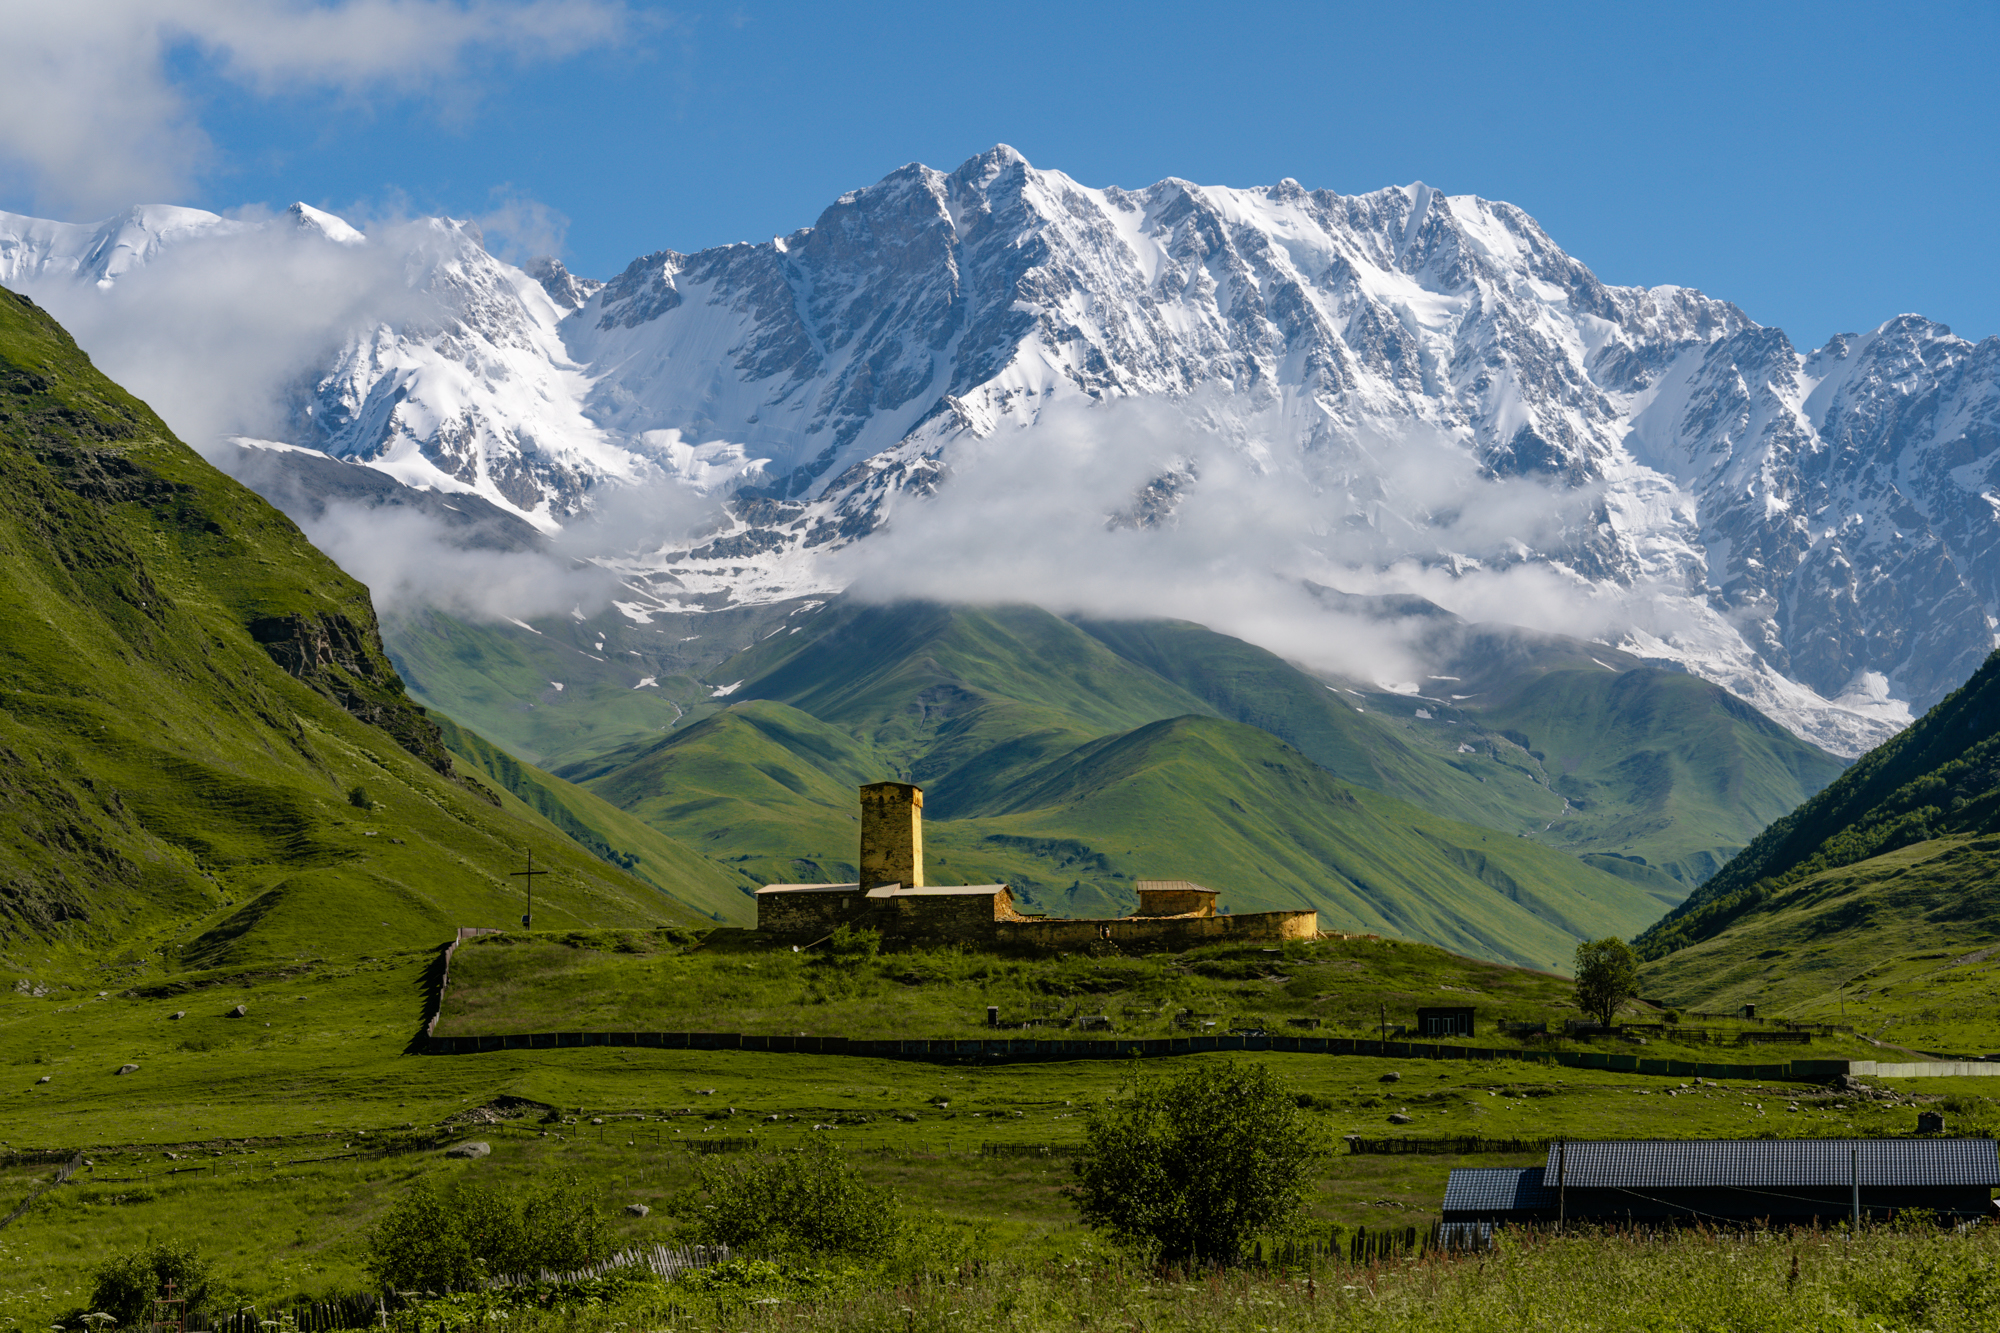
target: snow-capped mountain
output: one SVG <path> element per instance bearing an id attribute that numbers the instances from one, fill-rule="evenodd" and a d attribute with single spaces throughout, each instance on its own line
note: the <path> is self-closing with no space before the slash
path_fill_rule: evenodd
<path id="1" fill-rule="evenodd" d="M 352 249 L 388 245 L 432 313 L 383 317 L 291 387 L 292 440 L 435 489 L 473 491 L 551 531 L 590 509 L 603 486 L 661 480 L 733 499 L 715 531 L 616 562 L 622 573 L 664 605 L 766 600 L 829 589 L 826 553 L 872 539 L 905 497 L 949 486 L 954 450 L 1081 404 L 1136 400 L 1176 404 L 1263 466 L 1292 468 L 1336 529 L 1373 531 L 1399 556 L 1446 569 L 1538 564 L 1578 590 L 1651 608 L 1610 637 L 1718 681 L 1831 750 L 1858 753 L 1963 680 L 1992 647 L 2000 589 L 2000 351 L 1910 315 L 1805 355 L 1730 304 L 1689 289 L 1607 287 L 1515 206 L 1410 185 L 1350 198 L 1297 185 L 1225 190 L 1169 179 L 1139 191 L 1086 187 L 1000 146 L 947 174 L 914 164 L 835 201 L 812 227 L 767 242 L 643 256 L 605 284 L 579 279 L 548 259 L 519 270 L 488 255 L 470 225 L 436 219 L 365 239 L 332 216 L 295 207 L 292 225 Z M 1482 550 L 1453 550 L 1434 505 L 1401 489 L 1385 453 L 1414 431 L 1448 443 L 1495 485 L 1530 482 L 1577 501 L 1572 518 Z M 235 237 L 241 225 L 188 210 L 142 208 L 91 228 L 0 215 L 0 282 L 69 276 L 105 284 L 194 234 Z M 1154 522 L 1202 479 L 1170 468 L 1134 502 Z"/>

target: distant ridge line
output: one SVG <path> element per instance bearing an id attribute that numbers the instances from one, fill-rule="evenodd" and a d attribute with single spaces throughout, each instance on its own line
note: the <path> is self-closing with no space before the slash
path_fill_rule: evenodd
<path id="1" fill-rule="evenodd" d="M 1933 1062 L 1890 1064 L 1870 1061 L 1806 1060 L 1754 1065 L 1679 1061 L 1600 1052 L 1514 1050 L 1361 1039 L 1278 1035 L 1208 1035 L 1172 1038 L 1094 1039 L 863 1039 L 691 1032 L 547 1032 L 539 1033 L 428 1037 L 417 1047 L 421 1054 L 454 1055 L 507 1051 L 606 1047 L 851 1056 L 863 1058 L 1004 1063 L 1043 1060 L 1158 1058 L 1214 1052 L 1265 1052 L 1467 1061 L 1509 1060 L 1655 1076 L 1743 1079 L 1824 1083 L 1844 1074 L 1883 1077 L 2000 1076 L 2000 1062 Z"/>

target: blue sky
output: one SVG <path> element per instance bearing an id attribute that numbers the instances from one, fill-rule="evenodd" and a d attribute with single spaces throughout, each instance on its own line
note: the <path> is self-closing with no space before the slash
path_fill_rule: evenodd
<path id="1" fill-rule="evenodd" d="M 1608 282 L 1695 285 L 1787 330 L 1802 347 L 1915 310 L 1976 338 L 2000 332 L 2000 154 L 1991 62 L 2000 45 L 2000 5 L 1459 5 L 725 4 L 711 9 L 609 0 L 83 0 L 59 7 L 0 0 L 28 23 L 0 54 L 0 208 L 82 220 L 138 200 L 228 209 L 303 200 L 357 217 L 420 210 L 493 217 L 518 247 L 556 239 L 574 270 L 607 277 L 642 252 L 767 238 L 810 223 L 830 200 L 913 159 L 946 169 L 999 141 L 1089 184 L 1143 185 L 1165 176 L 1246 186 L 1293 176 L 1308 187 L 1357 192 L 1414 181 L 1517 203 Z"/>

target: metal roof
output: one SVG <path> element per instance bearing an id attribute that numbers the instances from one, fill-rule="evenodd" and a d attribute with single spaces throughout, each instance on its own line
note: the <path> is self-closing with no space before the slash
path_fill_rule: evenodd
<path id="1" fill-rule="evenodd" d="M 1170 891 L 1215 894 L 1220 892 L 1190 881 L 1180 880 L 1140 880 L 1134 881 L 1135 892 L 1160 891 Z"/>
<path id="2" fill-rule="evenodd" d="M 868 890 L 867 896 L 873 898 L 957 895 L 992 895 L 1008 889 L 1007 884 L 905 887 L 898 883 L 880 886 Z"/>
<path id="3" fill-rule="evenodd" d="M 1852 1181 L 1857 1149 L 1860 1184 L 1867 1186 L 2000 1185 L 2000 1146 L 1991 1138 L 1968 1139 L 1868 1139 L 1571 1141 L 1565 1145 L 1551 1143 L 1543 1171 L 1547 1182 L 1579 1188 L 1755 1187 L 1785 1185 L 1808 1187 L 1848 1186 Z"/>
<path id="4" fill-rule="evenodd" d="M 1544 1168 L 1454 1168 L 1450 1172 L 1442 1207 L 1444 1213 L 1552 1209 L 1558 1204 L 1556 1192 L 1544 1185 Z"/>
<path id="5" fill-rule="evenodd" d="M 860 888 L 859 882 L 840 884 L 777 884 L 767 885 L 757 890 L 758 894 L 786 892 L 843 892 L 852 893 Z"/>

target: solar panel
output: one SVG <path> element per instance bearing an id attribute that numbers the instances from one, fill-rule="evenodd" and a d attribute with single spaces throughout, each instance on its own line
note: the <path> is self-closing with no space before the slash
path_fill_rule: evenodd
<path id="1" fill-rule="evenodd" d="M 1544 1168 L 1454 1168 L 1450 1173 L 1442 1208 L 1445 1213 L 1553 1208 L 1557 1201 L 1553 1190 L 1544 1187 Z"/>
<path id="2" fill-rule="evenodd" d="M 1859 1150 L 1859 1182 L 1866 1186 L 2000 1186 L 2000 1150 L 1993 1139 L 1802 1139 L 1796 1140 L 1584 1141 L 1550 1145 L 1543 1174 L 1552 1187 L 1560 1183 L 1576 1188 L 1763 1187 L 1785 1185 L 1808 1187 L 1847 1186 L 1853 1178 L 1855 1149 Z"/>

